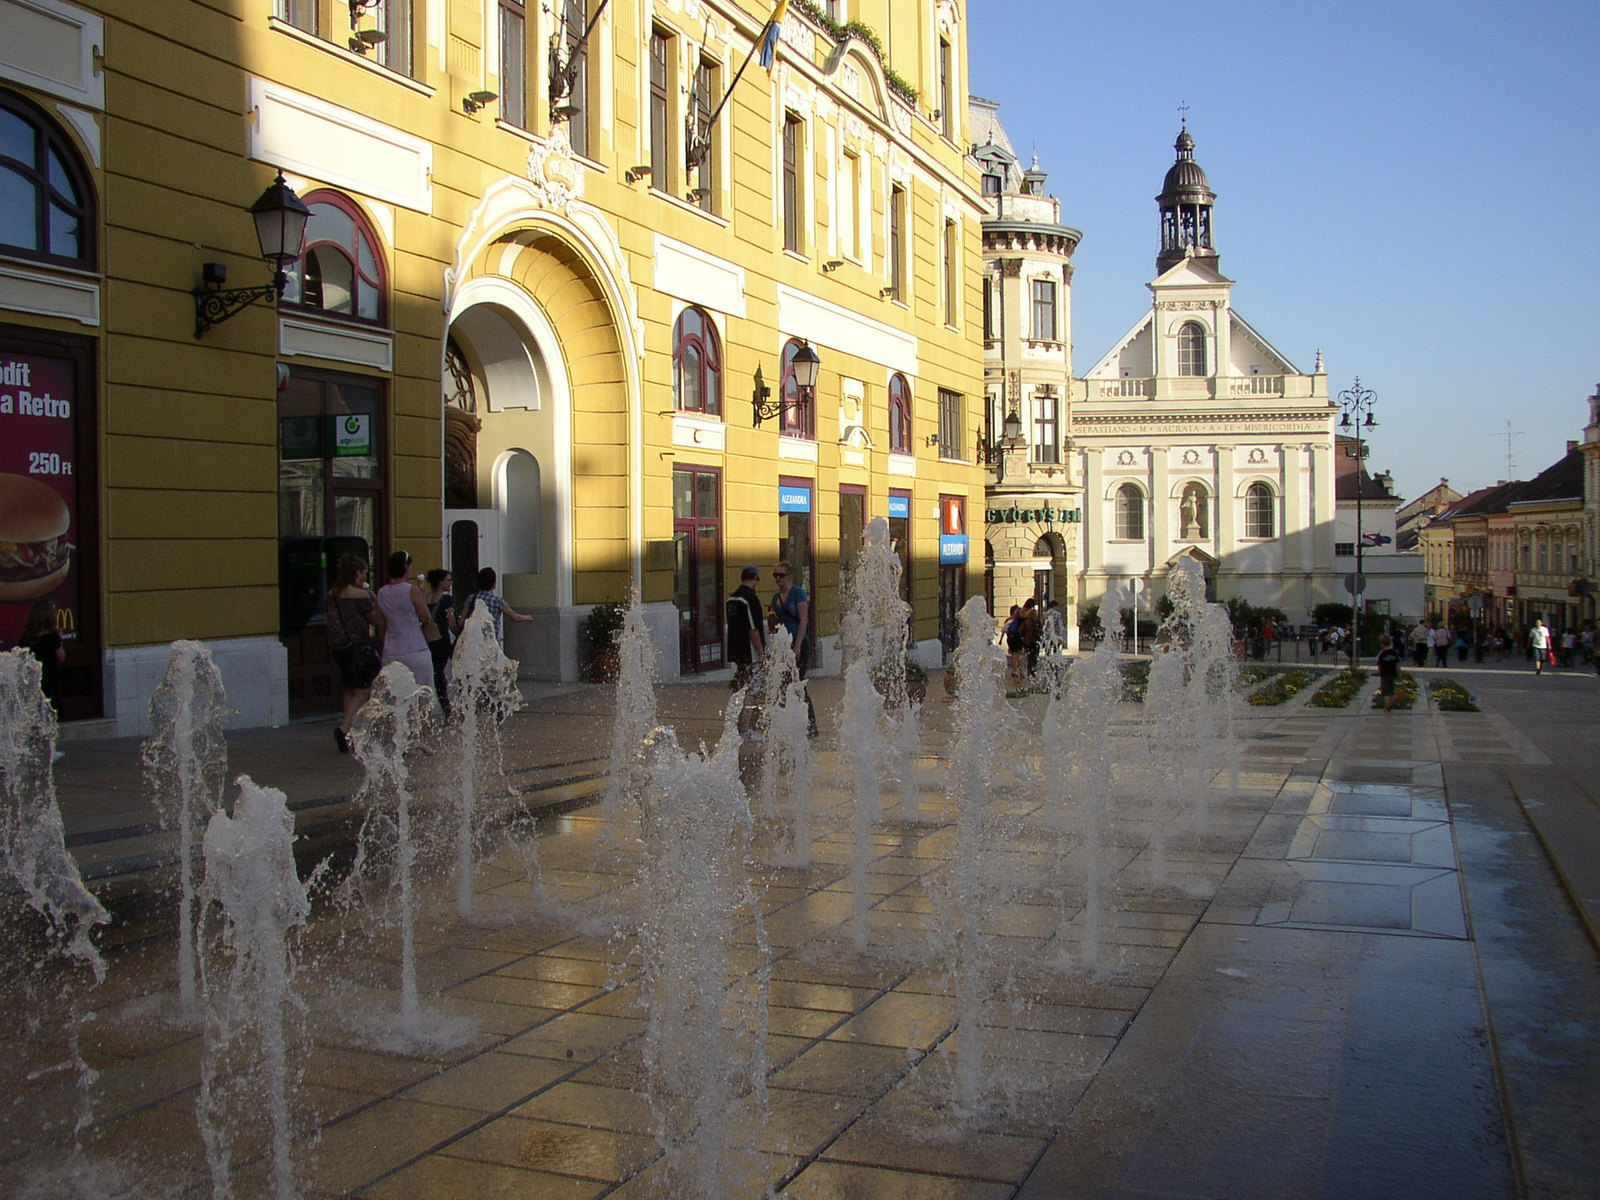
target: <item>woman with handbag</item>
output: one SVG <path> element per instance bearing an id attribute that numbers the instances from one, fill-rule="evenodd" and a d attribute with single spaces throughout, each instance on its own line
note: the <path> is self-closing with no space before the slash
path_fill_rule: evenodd
<path id="1" fill-rule="evenodd" d="M 385 623 L 382 665 L 400 662 L 411 671 L 419 687 L 432 689 L 433 685 L 433 662 L 424 633 L 424 626 L 431 621 L 419 589 L 410 579 L 412 559 L 405 551 L 394 551 L 386 562 L 389 582 L 376 593 L 377 604 Z"/>
<path id="2" fill-rule="evenodd" d="M 447 716 L 449 712 L 446 671 L 460 627 L 454 604 L 452 573 L 444 568 L 434 568 L 426 574 L 427 589 L 425 604 L 430 615 L 432 627 L 424 625 L 424 635 L 432 655 L 434 685 L 439 701 Z"/>
<path id="3" fill-rule="evenodd" d="M 335 581 L 327 596 L 325 607 L 325 621 L 331 652 L 338 667 L 343 688 L 343 718 L 333 733 L 341 753 L 350 753 L 348 735 L 354 715 L 369 697 L 371 685 L 382 664 L 376 640 L 384 635 L 384 618 L 366 584 L 368 565 L 363 559 L 348 553 L 341 557 Z"/>

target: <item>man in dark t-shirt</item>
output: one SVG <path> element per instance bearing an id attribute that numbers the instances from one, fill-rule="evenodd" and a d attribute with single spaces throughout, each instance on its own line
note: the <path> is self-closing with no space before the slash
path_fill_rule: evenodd
<path id="1" fill-rule="evenodd" d="M 753 587 L 759 580 L 759 569 L 753 565 L 742 568 L 740 586 L 729 597 L 727 603 L 727 630 L 728 660 L 735 664 L 735 674 L 731 685 L 734 690 L 752 688 L 758 681 L 759 667 L 765 651 L 761 602 Z M 747 698 L 739 716 L 738 725 L 741 734 L 750 734 L 758 712 L 757 706 Z"/>
<path id="2" fill-rule="evenodd" d="M 1387 715 L 1392 712 L 1401 660 L 1401 654 L 1394 648 L 1392 638 L 1388 635 L 1383 635 L 1379 642 L 1381 647 L 1376 659 L 1379 682 L 1379 694 L 1384 698 L 1384 709 Z"/>

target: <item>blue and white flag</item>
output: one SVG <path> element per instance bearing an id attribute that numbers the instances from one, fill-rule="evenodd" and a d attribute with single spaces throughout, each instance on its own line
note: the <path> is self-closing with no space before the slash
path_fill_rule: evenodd
<path id="1" fill-rule="evenodd" d="M 1390 543 L 1393 539 L 1382 533 L 1376 532 L 1362 534 L 1362 540 L 1365 545 L 1374 546 L 1380 546 Z"/>
<path id="2" fill-rule="evenodd" d="M 788 0 L 778 0 L 763 33 L 761 42 L 760 61 L 770 76 L 775 66 L 777 45 L 781 38 L 782 24 L 787 15 Z"/>

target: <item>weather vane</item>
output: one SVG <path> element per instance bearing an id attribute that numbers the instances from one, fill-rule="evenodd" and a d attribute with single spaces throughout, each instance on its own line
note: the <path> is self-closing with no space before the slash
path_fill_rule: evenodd
<path id="1" fill-rule="evenodd" d="M 1189 108 L 1185 98 L 1178 107 L 1180 114 L 1181 123 L 1186 127 L 1186 115 Z"/>

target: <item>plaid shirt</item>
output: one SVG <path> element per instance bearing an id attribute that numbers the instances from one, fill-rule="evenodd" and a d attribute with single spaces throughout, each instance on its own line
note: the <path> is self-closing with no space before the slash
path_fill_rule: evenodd
<path id="1" fill-rule="evenodd" d="M 482 604 L 491 613 L 493 631 L 497 640 L 503 641 L 502 628 L 505 603 L 504 599 L 494 591 L 478 591 L 473 598 L 473 605 Z"/>

